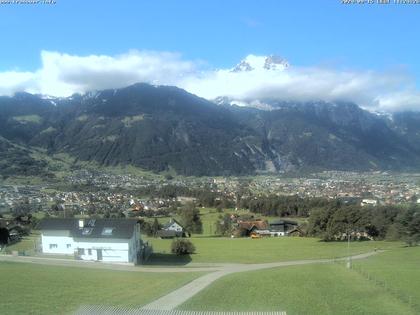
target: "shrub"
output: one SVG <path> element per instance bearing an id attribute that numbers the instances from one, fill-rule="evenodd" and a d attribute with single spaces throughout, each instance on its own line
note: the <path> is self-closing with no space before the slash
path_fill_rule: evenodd
<path id="1" fill-rule="evenodd" d="M 180 255 L 186 255 L 193 254 L 195 251 L 195 247 L 192 243 L 191 241 L 182 239 L 177 239 L 173 241 L 171 245 L 171 251 L 173 254 Z"/>

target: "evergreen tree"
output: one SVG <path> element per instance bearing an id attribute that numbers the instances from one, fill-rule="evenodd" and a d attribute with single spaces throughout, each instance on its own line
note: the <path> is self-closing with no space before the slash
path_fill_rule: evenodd
<path id="1" fill-rule="evenodd" d="M 181 210 L 181 222 L 184 227 L 188 232 L 192 233 L 201 234 L 203 229 L 199 210 L 195 207 L 193 203 L 187 203 Z"/>

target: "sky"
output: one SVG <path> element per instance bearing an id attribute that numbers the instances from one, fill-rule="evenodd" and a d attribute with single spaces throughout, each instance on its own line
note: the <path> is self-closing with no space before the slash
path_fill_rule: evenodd
<path id="1" fill-rule="evenodd" d="M 2 0 L 0 6 L 0 94 L 10 95 L 18 91 L 64 96 L 101 88 L 116 88 L 139 81 L 176 85 L 198 95 L 211 99 L 221 95 L 241 100 L 265 97 L 303 101 L 312 99 L 332 101 L 341 99 L 356 102 L 360 105 L 375 110 L 392 111 L 406 109 L 420 110 L 420 60 L 419 55 L 420 5 L 388 4 L 342 4 L 342 0 L 294 1 L 265 0 L 195 1 L 180 0 L 128 1 L 100 1 L 56 0 L 56 4 L 5 4 Z M 272 54 L 285 58 L 291 64 L 288 69 L 276 72 L 257 70 L 247 73 L 232 74 L 229 70 L 244 58 Z"/>

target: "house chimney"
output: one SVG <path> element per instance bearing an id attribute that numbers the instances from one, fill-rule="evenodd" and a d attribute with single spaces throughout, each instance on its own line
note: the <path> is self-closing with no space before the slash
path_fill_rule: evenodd
<path id="1" fill-rule="evenodd" d="M 83 219 L 79 219 L 79 229 L 80 229 L 84 228 L 84 220 Z"/>

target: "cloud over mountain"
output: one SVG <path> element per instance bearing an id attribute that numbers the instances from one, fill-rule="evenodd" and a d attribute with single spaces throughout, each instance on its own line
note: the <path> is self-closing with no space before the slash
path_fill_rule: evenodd
<path id="1" fill-rule="evenodd" d="M 77 92 L 82 93 L 87 91 L 122 87 L 138 82 L 144 82 L 163 85 L 175 85 L 205 98 L 212 99 L 223 95 L 241 101 L 261 99 L 271 99 L 289 101 L 304 101 L 317 100 L 334 101 L 341 100 L 354 102 L 367 109 L 389 112 L 404 110 L 420 110 L 420 92 L 415 86 L 415 80 L 402 70 L 380 72 L 369 70 L 346 70 L 321 67 L 311 67 L 289 66 L 285 60 L 271 56 L 267 57 L 250 55 L 232 69 L 218 69 L 214 70 L 204 69 L 199 62 L 184 60 L 179 54 L 167 52 L 139 51 L 134 50 L 124 54 L 112 56 L 104 55 L 96 55 L 80 56 L 48 51 L 41 51 L 41 67 L 33 72 L 8 71 L 0 73 L 0 95 L 10 95 L 18 91 L 24 91 L 59 96 L 67 96 Z"/>

